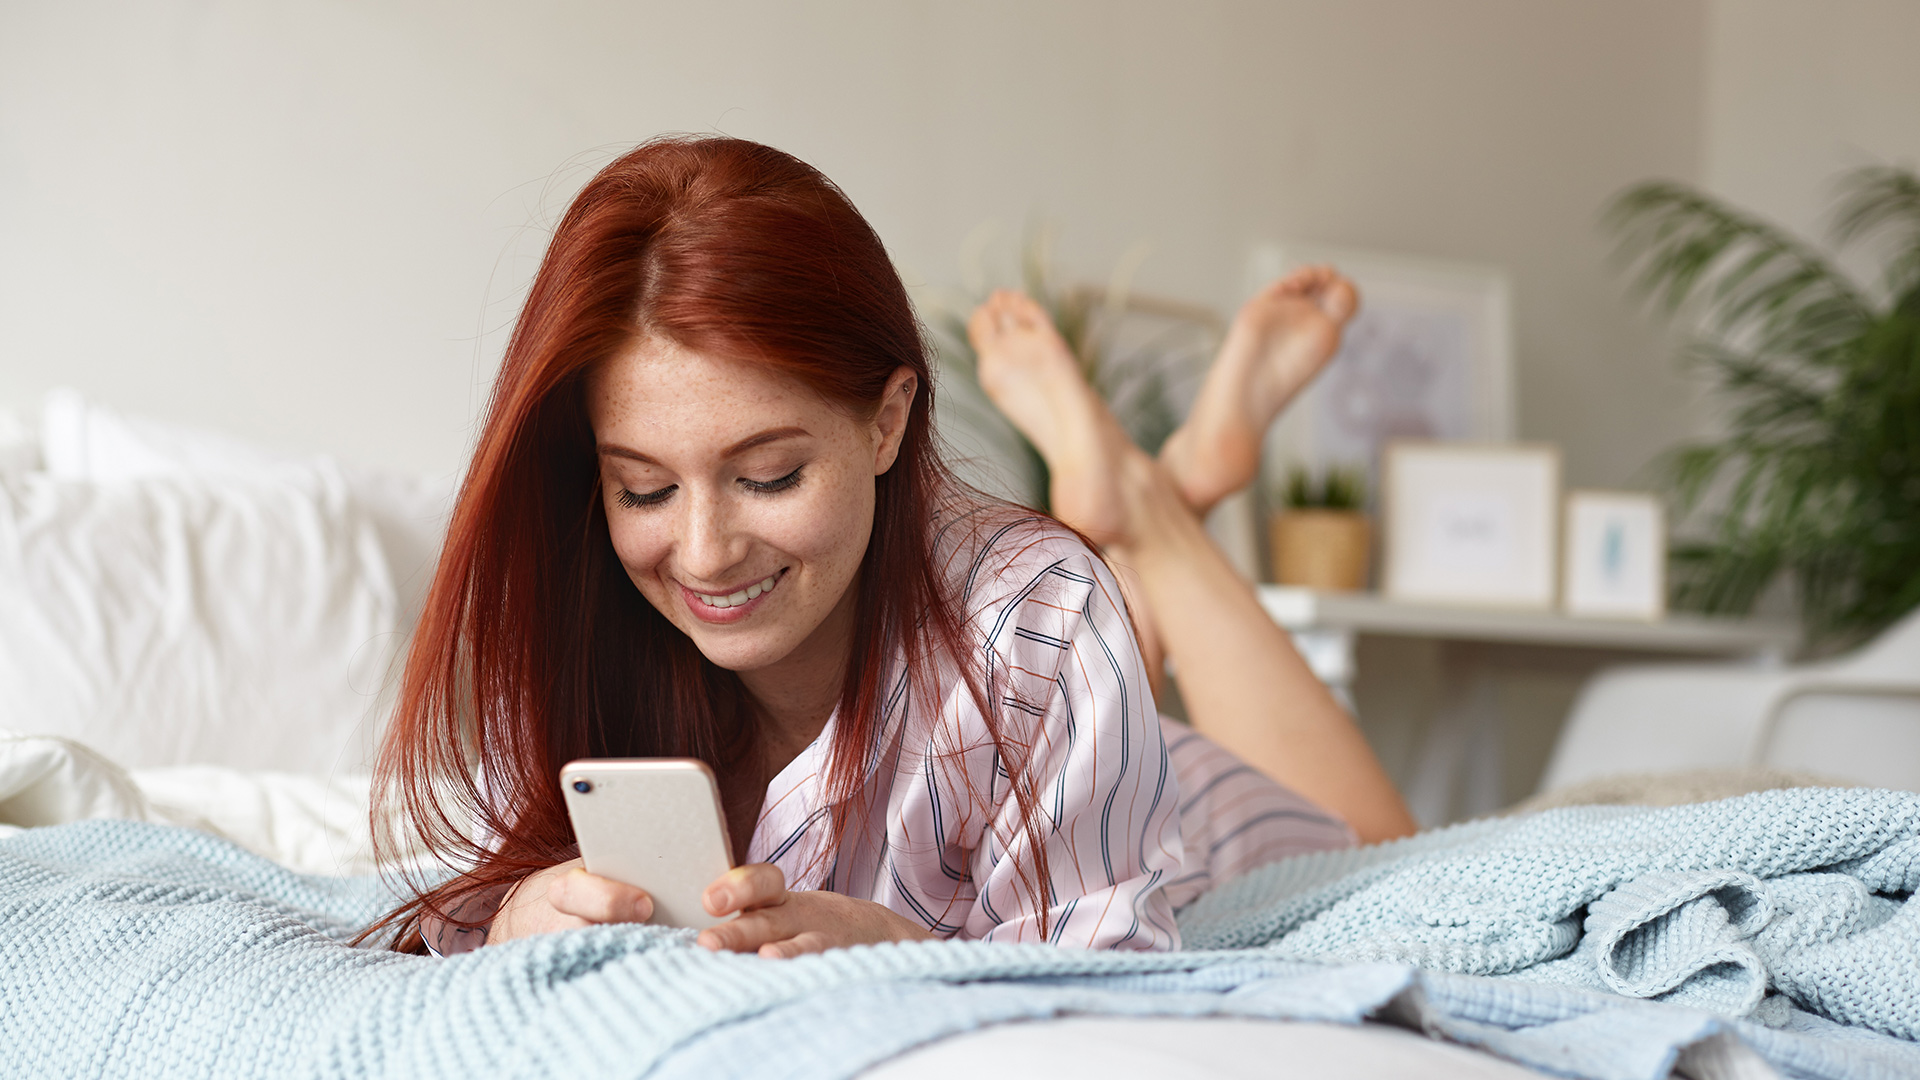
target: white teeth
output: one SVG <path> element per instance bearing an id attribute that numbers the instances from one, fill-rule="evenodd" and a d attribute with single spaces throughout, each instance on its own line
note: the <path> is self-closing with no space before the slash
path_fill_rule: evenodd
<path id="1" fill-rule="evenodd" d="M 770 591 L 778 579 L 779 574 L 775 574 L 742 590 L 726 595 L 693 594 L 704 604 L 711 607 L 723 609 L 744 604 Z"/>

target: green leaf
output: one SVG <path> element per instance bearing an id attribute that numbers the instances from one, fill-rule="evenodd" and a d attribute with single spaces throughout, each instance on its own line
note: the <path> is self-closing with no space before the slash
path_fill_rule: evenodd
<path id="1" fill-rule="evenodd" d="M 1672 557 L 1674 603 L 1713 612 L 1743 612 L 1782 579 L 1791 583 L 1811 641 L 1827 650 L 1862 639 L 1920 604 L 1920 182 L 1911 171 L 1874 166 L 1843 177 L 1833 231 L 1838 244 L 1876 241 L 1885 255 L 1882 284 L 1889 303 L 1880 307 L 1813 247 L 1706 194 L 1668 182 L 1639 185 L 1613 200 L 1605 219 L 1619 237 L 1619 257 L 1640 293 L 1670 315 L 1688 314 L 1700 329 L 1682 356 L 1687 367 L 1711 380 L 1726 408 L 1727 432 L 1719 439 L 1680 446 L 1663 457 L 1660 470 L 1681 519 Z"/>

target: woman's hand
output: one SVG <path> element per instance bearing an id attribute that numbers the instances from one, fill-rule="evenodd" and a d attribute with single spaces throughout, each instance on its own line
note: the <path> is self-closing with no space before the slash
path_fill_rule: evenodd
<path id="1" fill-rule="evenodd" d="M 735 868 L 720 878 L 703 893 L 703 907 L 716 918 L 738 913 L 737 917 L 701 932 L 697 943 L 709 949 L 757 953 L 764 958 L 788 958 L 854 944 L 931 939 L 933 935 L 920 925 L 877 903 L 824 891 L 788 892 L 782 871 L 776 866 L 762 863 Z"/>
<path id="2" fill-rule="evenodd" d="M 604 923 L 645 922 L 653 913 L 654 903 L 645 890 L 586 872 L 579 858 L 536 872 L 522 879 L 505 897 L 491 925 L 486 943 L 492 944 L 543 933 Z"/>

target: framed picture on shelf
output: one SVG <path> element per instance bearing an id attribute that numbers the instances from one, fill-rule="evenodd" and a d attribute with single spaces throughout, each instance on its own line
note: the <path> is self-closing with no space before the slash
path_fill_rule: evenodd
<path id="1" fill-rule="evenodd" d="M 1533 610 L 1552 609 L 1556 597 L 1561 461 L 1557 447 L 1538 444 L 1479 445 L 1395 440 L 1387 445 L 1382 465 L 1385 532 L 1384 592 L 1391 598 L 1408 601 Z"/>
<path id="2" fill-rule="evenodd" d="M 1576 489 L 1567 494 L 1565 509 L 1565 547 L 1563 567 L 1562 606 L 1571 615 L 1657 620 L 1665 615 L 1666 534 L 1663 507 L 1656 497 L 1646 494 Z"/>
<path id="3" fill-rule="evenodd" d="M 1268 476 L 1281 476 L 1287 464 L 1364 467 L 1378 492 L 1380 450 L 1393 439 L 1502 442 L 1514 437 L 1511 304 L 1508 277 L 1500 268 L 1312 244 L 1257 244 L 1248 259 L 1248 294 L 1300 266 L 1329 263 L 1355 282 L 1362 300 L 1335 359 L 1277 424 L 1267 443 Z"/>

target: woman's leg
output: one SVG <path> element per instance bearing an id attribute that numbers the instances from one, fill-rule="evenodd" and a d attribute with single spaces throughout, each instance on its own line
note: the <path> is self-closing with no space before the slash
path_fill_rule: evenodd
<path id="1" fill-rule="evenodd" d="M 1336 354 L 1345 325 L 1357 310 L 1359 299 L 1353 284 L 1330 266 L 1301 267 L 1267 286 L 1240 308 L 1186 420 L 1168 439 L 1159 456 L 1188 506 L 1202 518 L 1223 498 L 1249 485 L 1256 476 L 1264 435 L 1278 415 Z"/>
<path id="2" fill-rule="evenodd" d="M 1415 828 L 1402 800 L 1355 725 L 1300 658 L 1288 635 L 1267 616 L 1249 585 L 1236 573 L 1205 532 L 1174 472 L 1133 445 L 1084 378 L 1042 310 L 1024 295 L 1002 291 L 976 311 L 970 324 L 984 390 L 1048 460 L 1055 513 L 1102 544 L 1177 670 L 1193 727 L 1266 774 L 1344 818 L 1366 843 L 1408 834 Z"/>
<path id="3" fill-rule="evenodd" d="M 1124 541 L 1108 546 L 1111 559 L 1134 570 L 1162 641 L 1175 666 L 1189 719 L 1197 730 L 1269 776 L 1344 818 L 1365 843 L 1411 834 L 1416 826 L 1399 794 L 1356 725 L 1295 650 L 1290 635 L 1270 619 L 1251 588 L 1216 547 L 1164 468 L 1137 451 L 1124 457 L 1122 492 L 1131 529 Z"/>

